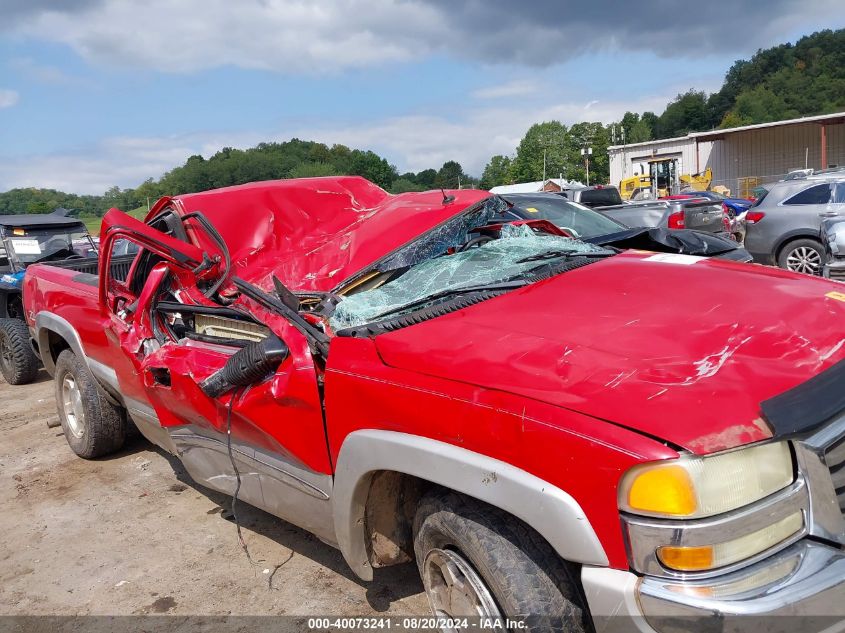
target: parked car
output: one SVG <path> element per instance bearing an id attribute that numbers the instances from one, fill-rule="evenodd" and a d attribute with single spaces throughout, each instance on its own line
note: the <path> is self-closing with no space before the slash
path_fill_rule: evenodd
<path id="1" fill-rule="evenodd" d="M 740 215 L 748 209 L 753 204 L 754 199 L 730 197 L 721 194 L 710 190 L 702 191 L 697 191 L 689 189 L 685 189 L 678 195 L 684 195 L 694 197 L 702 197 L 714 201 L 720 202 L 729 209 L 731 209 L 736 216 Z"/>
<path id="2" fill-rule="evenodd" d="M 824 249 L 820 238 L 821 218 L 823 214 L 834 213 L 845 210 L 845 178 L 830 178 L 821 180 L 812 177 L 779 182 L 758 188 L 759 197 L 746 214 L 746 233 L 745 246 L 756 261 L 807 274 L 821 275 L 824 259 Z"/>
<path id="3" fill-rule="evenodd" d="M 702 256 L 714 256 L 735 261 L 750 262 L 752 258 L 736 241 L 711 233 L 686 229 L 669 229 L 654 227 L 627 226 L 597 211 L 550 193 L 504 194 L 500 196 L 509 206 L 502 216 L 505 220 L 548 220 L 571 236 L 591 243 L 622 248 L 635 248 L 663 252 L 671 252 Z"/>
<path id="4" fill-rule="evenodd" d="M 566 187 L 556 194 L 574 202 L 579 203 L 592 208 L 604 206 L 623 204 L 618 188 L 612 185 L 597 185 L 593 186 L 580 186 Z"/>
<path id="5" fill-rule="evenodd" d="M 811 168 L 807 168 L 805 169 L 799 169 L 791 170 L 786 174 L 782 180 L 787 181 L 801 179 L 803 179 L 813 174 L 814 170 Z"/>
<path id="6" fill-rule="evenodd" d="M 84 225 L 79 219 L 52 213 L 48 214 L 20 214 L 0 216 L 0 373 L 7 383 L 15 385 L 31 382 L 36 376 L 39 366 L 38 358 L 30 346 L 29 332 L 25 322 L 21 292 L 23 279 L 26 268 L 33 263 L 74 259 L 82 257 L 79 251 L 96 250 Z"/>
<path id="7" fill-rule="evenodd" d="M 516 629 L 525 631 L 633 629 L 702 630 L 714 622 L 737 628 L 733 617 L 841 613 L 845 597 L 845 503 L 836 491 L 842 487 L 845 351 L 842 345 L 845 310 L 838 284 L 780 271 L 674 253 L 620 252 L 513 223 L 490 224 L 503 211 L 501 198 L 472 190 L 391 195 L 359 177 L 339 177 L 267 182 L 161 199 L 143 223 L 115 209 L 103 218 L 99 276 L 43 265 L 30 266 L 25 276 L 25 311 L 46 369 L 54 376 L 60 422 L 70 447 L 83 458 L 99 457 L 121 448 L 130 418 L 148 439 L 177 457 L 197 484 L 235 496 L 316 534 L 339 549 L 355 575 L 368 582 L 377 568 L 415 560 L 433 611 L 438 617 L 517 617 Z M 122 238 L 141 247 L 125 280 L 111 273 L 111 245 Z M 772 618 L 767 630 L 793 630 L 794 618 Z"/>
<path id="8" fill-rule="evenodd" d="M 753 199 L 739 198 L 730 198 L 713 191 L 698 191 L 690 189 L 685 189 L 679 194 L 662 198 L 667 200 L 678 199 L 704 199 L 721 203 L 724 211 L 728 217 L 731 223 L 731 233 L 734 239 L 741 243 L 744 239 L 745 233 L 745 213 L 754 201 Z"/>
<path id="9" fill-rule="evenodd" d="M 813 169 L 813 168 L 793 170 L 787 173 L 783 180 L 785 181 L 810 178 L 819 179 L 825 179 L 832 176 L 835 177 L 845 174 L 845 166 L 837 166 L 821 169 Z"/>
<path id="10" fill-rule="evenodd" d="M 730 239 L 732 227 L 730 220 L 720 204 L 703 199 L 663 200 L 635 201 L 607 207 L 596 207 L 596 211 L 627 226 L 650 227 L 659 227 L 671 229 L 691 229 L 719 235 Z"/>
<path id="11" fill-rule="evenodd" d="M 839 281 L 845 282 L 845 215 L 830 215 L 823 217 L 820 235 L 824 247 L 825 257 L 825 263 L 822 276 Z"/>

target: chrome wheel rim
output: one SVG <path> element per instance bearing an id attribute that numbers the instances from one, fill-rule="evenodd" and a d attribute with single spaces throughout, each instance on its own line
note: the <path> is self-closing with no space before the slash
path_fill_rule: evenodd
<path id="1" fill-rule="evenodd" d="M 433 549 L 426 555 L 423 565 L 423 583 L 432 609 L 436 617 L 450 618 L 471 617 L 496 618 L 501 622 L 502 616 L 489 590 L 470 564 L 459 554 L 451 550 Z M 502 626 L 496 626 L 493 631 L 503 631 Z M 443 628 L 442 631 L 454 631 L 450 628 Z"/>
<path id="2" fill-rule="evenodd" d="M 71 374 L 67 374 L 64 378 L 62 384 L 62 406 L 64 415 L 67 422 L 67 427 L 75 438 L 82 438 L 85 432 L 85 414 L 82 402 L 81 393 L 75 380 Z"/>
<path id="3" fill-rule="evenodd" d="M 786 263 L 789 270 L 807 274 L 818 275 L 821 267 L 821 256 L 816 250 L 810 247 L 802 246 L 791 251 L 787 257 Z"/>

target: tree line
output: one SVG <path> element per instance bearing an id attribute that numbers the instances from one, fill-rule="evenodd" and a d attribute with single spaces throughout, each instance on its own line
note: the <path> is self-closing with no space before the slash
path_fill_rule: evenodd
<path id="1" fill-rule="evenodd" d="M 479 181 L 466 173 L 458 161 L 448 160 L 440 168 L 401 173 L 384 158 L 374 152 L 296 139 L 278 143 L 262 143 L 250 149 L 223 148 L 207 159 L 197 154 L 157 179 L 150 178 L 134 188 L 112 187 L 100 196 L 81 196 L 48 189 L 16 189 L 0 194 L 0 214 L 49 212 L 58 207 L 68 208 L 83 217 L 99 217 L 112 206 L 128 210 L 144 206 L 164 195 L 174 195 L 268 179 L 339 175 L 360 175 L 394 193 L 442 188 L 447 189 L 476 186 L 487 189 L 498 185 L 557 177 L 587 182 L 587 167 L 581 149 L 592 148 L 589 164 L 590 182 L 607 182 L 609 175 L 608 145 L 626 143 L 633 143 L 685 135 L 689 132 L 731 127 L 845 110 L 845 29 L 821 31 L 789 43 L 758 51 L 751 59 L 738 61 L 728 70 L 720 90 L 711 94 L 694 90 L 676 96 L 660 114 L 626 112 L 620 120 L 607 126 L 599 122 L 581 122 L 568 126 L 558 121 L 539 122 L 528 129 L 512 156 L 497 155 L 490 158 Z"/>
<path id="2" fill-rule="evenodd" d="M 468 175 L 457 161 L 446 161 L 440 168 L 401 173 L 385 159 L 372 151 L 363 151 L 336 144 L 331 146 L 316 142 L 293 139 L 286 142 L 261 144 L 249 149 L 224 148 L 207 159 L 199 155 L 190 156 L 184 164 L 167 172 L 157 180 L 150 178 L 134 188 L 111 187 L 100 196 L 70 194 L 50 189 L 18 188 L 0 194 L 0 215 L 22 213 L 48 213 L 59 207 L 70 209 L 81 217 L 100 217 L 111 207 L 129 210 L 150 205 L 162 196 L 196 192 L 261 180 L 341 175 L 360 175 L 394 193 L 442 188 L 449 189 L 478 186 L 478 180 Z"/>

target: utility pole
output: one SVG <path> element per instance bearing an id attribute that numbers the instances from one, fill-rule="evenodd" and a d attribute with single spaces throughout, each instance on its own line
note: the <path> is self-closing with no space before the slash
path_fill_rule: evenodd
<path id="1" fill-rule="evenodd" d="M 543 152 L 543 176 L 542 178 L 544 184 L 546 180 L 546 150 L 544 147 Z"/>
<path id="2" fill-rule="evenodd" d="M 589 180 L 589 157 L 593 154 L 593 149 L 590 147 L 583 147 L 581 150 L 581 154 L 584 158 L 586 170 L 586 184 L 588 187 L 590 183 Z"/>

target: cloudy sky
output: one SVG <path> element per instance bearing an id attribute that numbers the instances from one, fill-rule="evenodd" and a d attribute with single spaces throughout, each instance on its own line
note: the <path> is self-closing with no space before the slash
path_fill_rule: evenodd
<path id="1" fill-rule="evenodd" d="M 692 87 L 713 92 L 734 60 L 822 28 L 845 26 L 840 0 L 715 0 L 687 5 L 671 0 L 641 0 L 620 11 L 618 1 L 478 0 L 238 0 L 0 0 L 0 191 L 19 186 L 51 187 L 79 193 L 101 193 L 114 183 L 125 188 L 161 174 L 196 152 L 208 156 L 224 146 L 247 147 L 262 141 L 304 138 L 374 150 L 386 156 L 402 171 L 438 167 L 446 160 L 458 159 L 470 173 L 479 174 L 492 153 L 510 154 L 530 124 L 547 119 L 615 121 L 625 111 L 661 110 L 671 97 Z"/>

